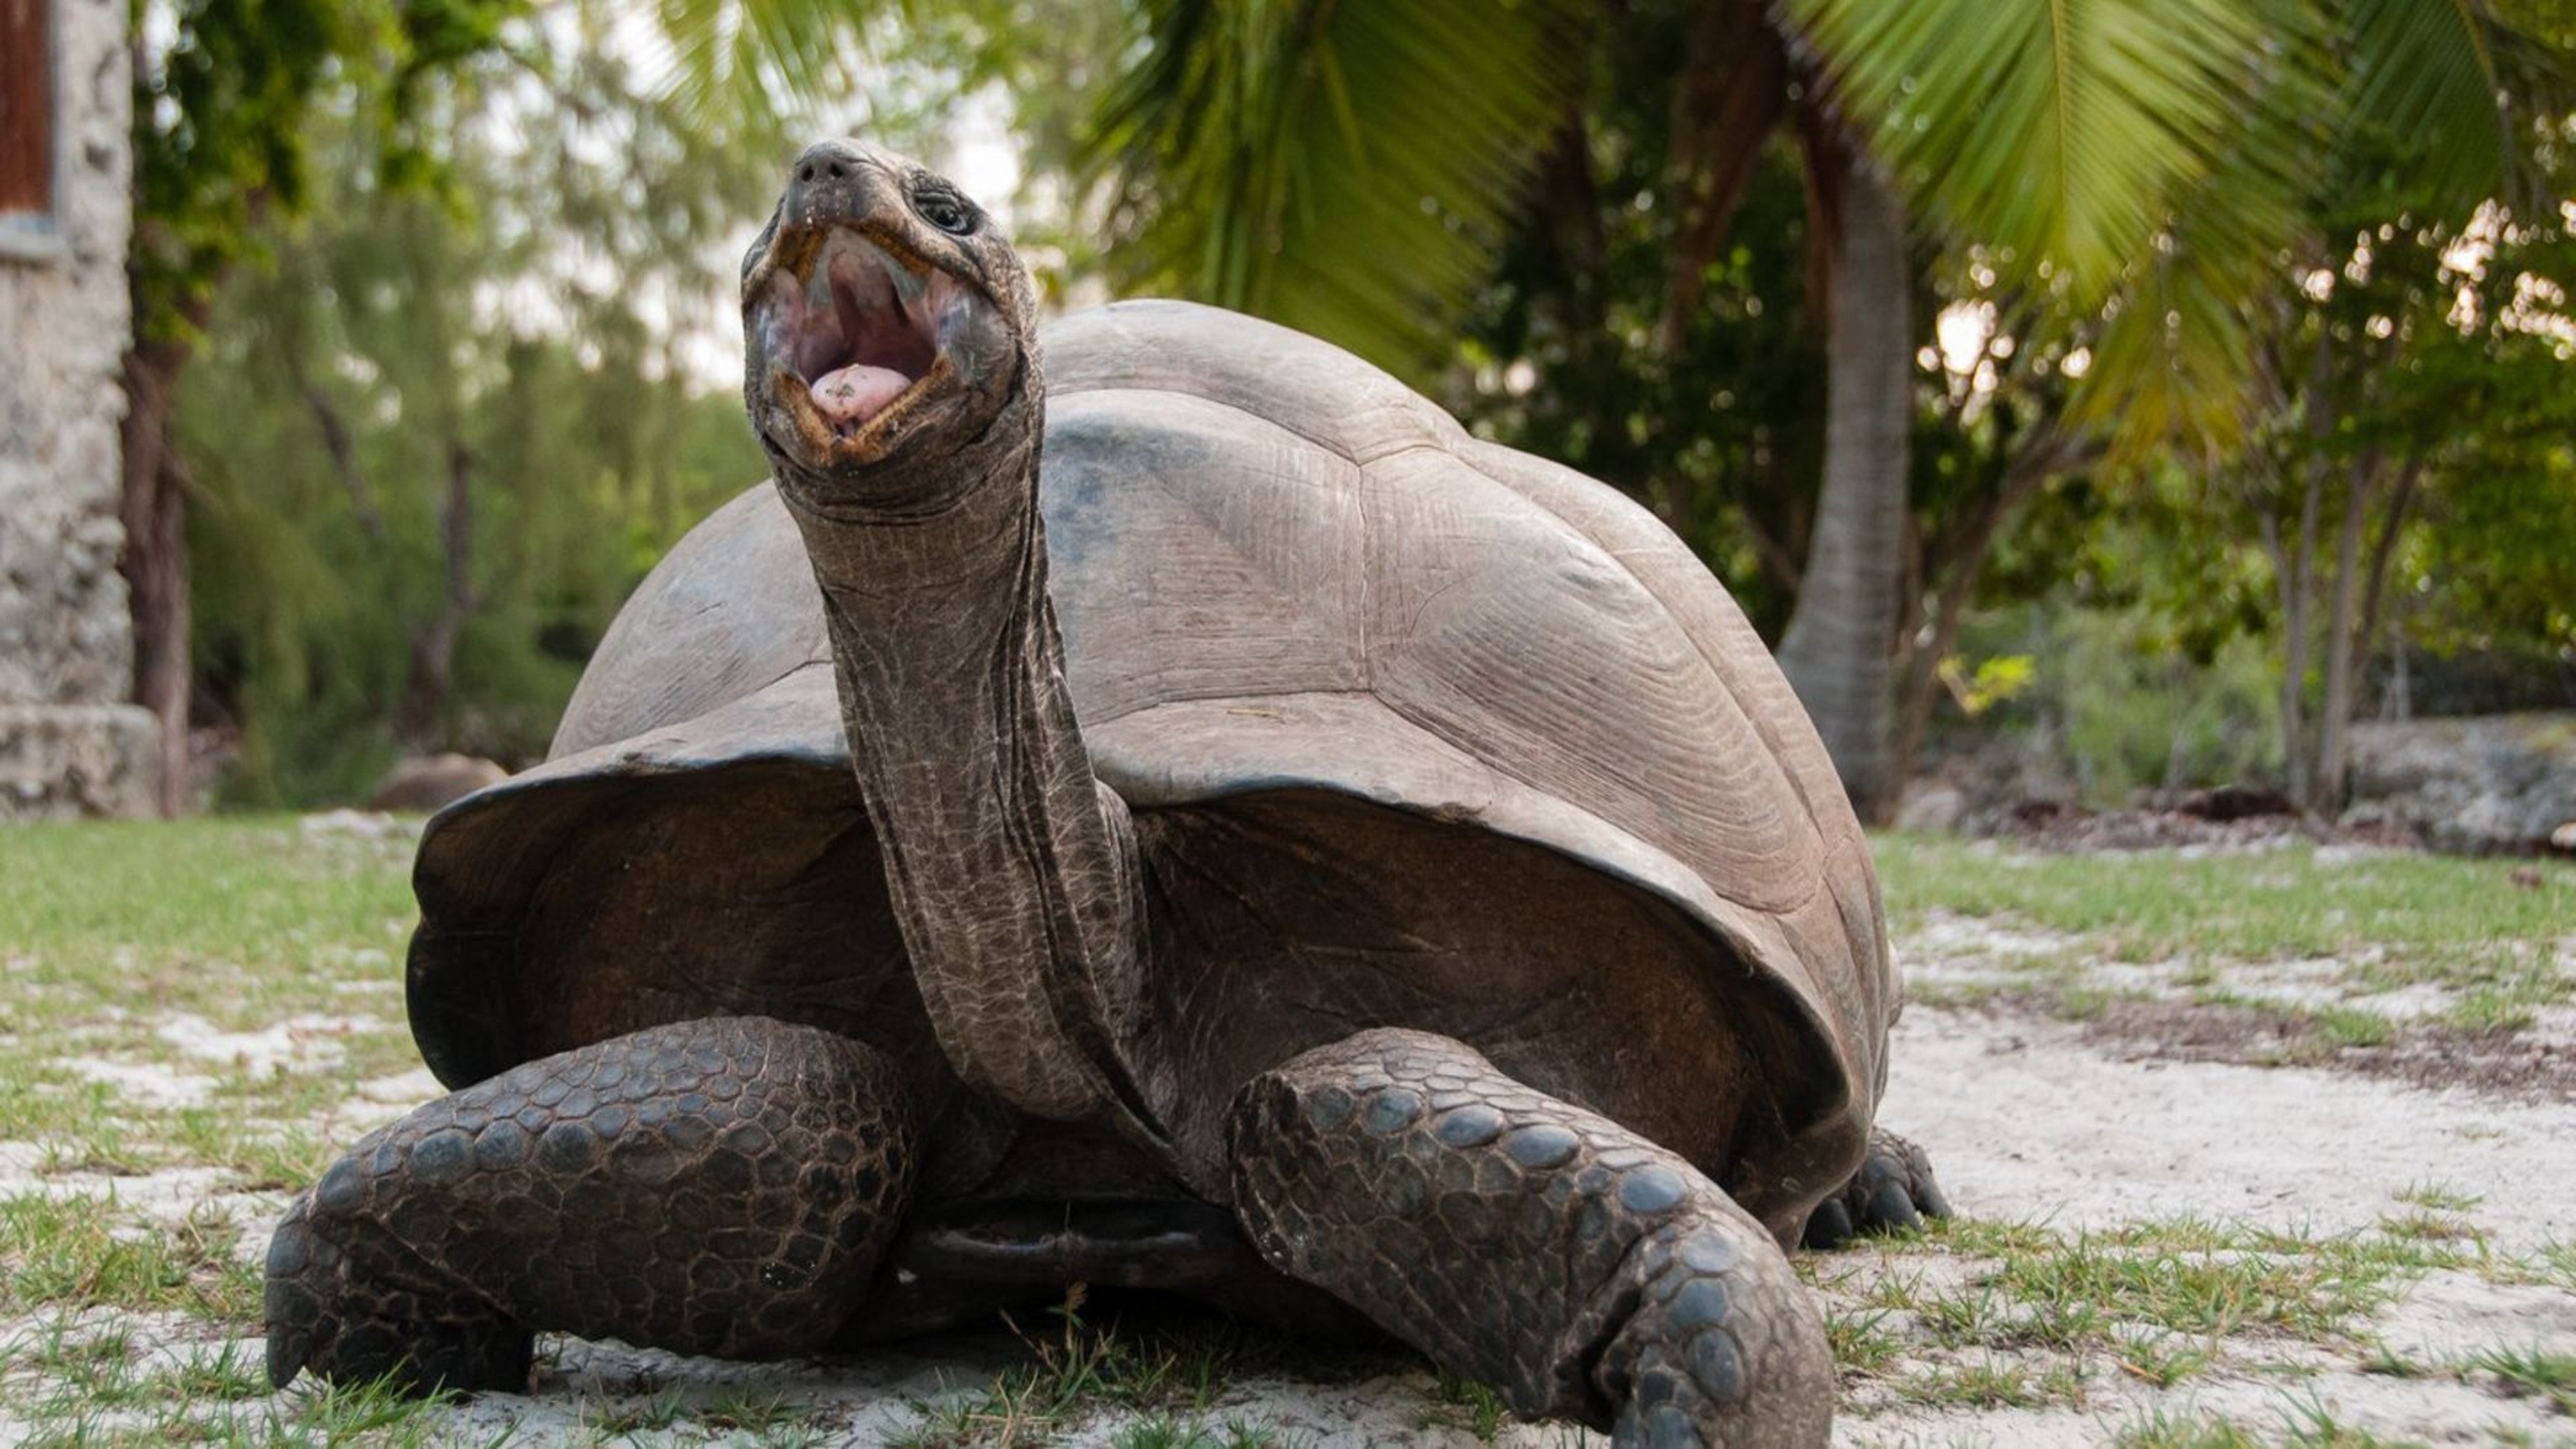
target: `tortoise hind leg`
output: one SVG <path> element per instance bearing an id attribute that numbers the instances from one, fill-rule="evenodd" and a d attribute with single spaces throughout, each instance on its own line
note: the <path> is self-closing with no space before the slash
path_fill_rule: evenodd
<path id="1" fill-rule="evenodd" d="M 1925 1218 L 1949 1218 L 1952 1210 L 1938 1183 L 1927 1155 L 1914 1142 L 1883 1129 L 1873 1129 L 1864 1161 L 1852 1178 L 1813 1209 L 1802 1232 L 1802 1247 L 1831 1250 L 1866 1233 L 1903 1231 L 1918 1227 Z"/>
<path id="2" fill-rule="evenodd" d="M 406 1388 L 523 1389 L 533 1331 L 554 1330 L 731 1358 L 784 1357 L 821 1348 L 854 1308 L 910 1199 L 915 1147 L 910 1097 L 894 1068 L 874 1049 L 827 1032 L 757 1017 L 675 1023 L 538 1060 L 431 1103 L 363 1140 L 291 1206 L 269 1247 L 266 1292 L 269 1376 L 281 1388 L 305 1368 L 338 1382 L 391 1373 Z"/>
<path id="3" fill-rule="evenodd" d="M 1771 1234 L 1685 1161 L 1606 1119 L 1518 1084 L 1461 1042 L 1416 1031 L 1370 1030 L 1305 1054 L 1251 1081 L 1237 1097 L 1230 1126 L 1235 1207 L 1260 1250 L 1281 1270 L 1335 1293 L 1451 1369 L 1504 1387 L 1516 1411 L 1610 1427 L 1619 1446 L 1823 1445 L 1830 1425 L 1834 1371 L 1820 1319 Z"/>

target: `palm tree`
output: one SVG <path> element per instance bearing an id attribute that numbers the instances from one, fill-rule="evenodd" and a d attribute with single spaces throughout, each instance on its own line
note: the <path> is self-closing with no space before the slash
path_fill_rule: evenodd
<path id="1" fill-rule="evenodd" d="M 1551 152 L 1582 143 L 1581 89 L 1606 28 L 1656 2 L 1690 6 L 1673 119 L 1671 202 L 1685 209 L 1668 281 L 1664 340 L 1685 323 L 1767 137 L 1789 126 L 1805 163 L 1830 367 L 1822 486 L 1799 596 L 1780 656 L 1864 816 L 1888 810 L 1904 771 L 1890 756 L 1890 687 L 1916 346 L 1910 213 L 2020 286 L 2035 318 L 2079 321 L 2095 335 L 2077 420 L 2132 445 L 2174 441 L 2213 457 L 2229 450 L 2258 399 L 2252 341 L 2309 230 L 2315 187 L 2353 117 L 2434 138 L 2421 154 L 2445 204 L 2470 205 L 2505 182 L 2515 147 L 2504 96 L 2561 66 L 2565 0 L 1532 0 L 1132 0 L 1143 58 L 1103 94 L 1079 168 L 1104 182 L 1114 264 L 1125 285 L 1251 310 L 1333 339 L 1418 380 L 1429 375 L 1529 178 Z M 825 16 L 806 0 L 762 0 L 790 58 L 818 55 Z M 766 65 L 759 25 L 735 26 L 746 76 Z"/>

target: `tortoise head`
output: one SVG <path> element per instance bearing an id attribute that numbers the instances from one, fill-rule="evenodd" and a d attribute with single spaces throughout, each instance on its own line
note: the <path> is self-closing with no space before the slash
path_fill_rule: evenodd
<path id="1" fill-rule="evenodd" d="M 748 415 L 790 500 L 809 506 L 904 503 L 980 474 L 979 455 L 1034 435 L 1040 394 L 1034 349 L 1034 294 L 1026 269 L 990 219 L 949 181 L 910 160 L 862 143 L 836 140 L 816 143 L 797 158 L 774 218 L 745 256 L 742 285 Z"/>

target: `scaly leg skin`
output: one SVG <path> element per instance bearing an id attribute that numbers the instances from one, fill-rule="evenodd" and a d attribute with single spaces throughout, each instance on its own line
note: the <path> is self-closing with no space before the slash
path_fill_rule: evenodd
<path id="1" fill-rule="evenodd" d="M 338 1383 L 390 1374 L 403 1390 L 525 1388 L 534 1331 L 548 1330 L 740 1359 L 787 1357 L 821 1348 L 853 1310 L 909 1202 L 916 1153 L 910 1096 L 892 1065 L 874 1049 L 830 1033 L 762 1018 L 720 1018 L 665 1026 L 534 1061 L 427 1105 L 363 1140 L 290 1207 L 269 1248 L 265 1299 L 270 1379 L 281 1389 L 305 1368 Z"/>
<path id="2" fill-rule="evenodd" d="M 1300 1056 L 1246 1084 L 1232 1108 L 1234 1206 L 1257 1246 L 1281 1270 L 1335 1293 L 1451 1370 L 1503 1387 L 1521 1415 L 1571 1418 L 1611 1431 L 1618 1446 L 1824 1445 L 1831 1422 L 1834 1370 L 1819 1316 L 1775 1240 L 1716 1185 L 1681 1159 L 1605 1118 L 1527 1088 L 1454 1039 L 1409 1030 L 1370 1030 Z"/>
<path id="3" fill-rule="evenodd" d="M 1802 1246 L 1811 1249 L 1834 1249 L 1864 1234 L 1900 1231 L 1918 1227 L 1924 1218 L 1949 1218 L 1952 1210 L 1935 1178 L 1928 1156 L 1914 1142 L 1882 1129 L 1873 1129 L 1863 1165 L 1842 1188 L 1819 1203 L 1811 1213 L 1802 1235 Z"/>

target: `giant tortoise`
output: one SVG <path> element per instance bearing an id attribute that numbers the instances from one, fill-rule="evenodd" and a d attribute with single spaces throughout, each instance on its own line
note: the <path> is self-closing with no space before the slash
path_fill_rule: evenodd
<path id="1" fill-rule="evenodd" d="M 1897 995 L 1868 848 L 1809 723 L 1740 612 L 1691 553 L 1635 503 L 1568 469 L 1478 439 L 1391 377 L 1324 343 L 1233 313 L 1165 301 L 1114 304 L 1035 331 L 1030 278 L 996 227 L 946 180 L 882 150 L 830 141 L 805 152 L 742 274 L 747 406 L 774 477 L 705 520 L 649 577 L 601 643 L 544 765 L 448 807 L 421 840 L 407 998 L 419 1048 L 450 1094 L 362 1141 L 289 1209 L 266 1262 L 270 1375 L 520 1388 L 540 1329 L 737 1358 L 783 1357 L 935 1327 L 1080 1281 L 1179 1291 L 1291 1326 L 1369 1321 L 1535 1414 L 1610 1426 L 1621 1443 L 1819 1442 L 1832 1412 L 1829 1350 L 1782 1244 L 1939 1207 L 1920 1154 L 1871 1133 Z"/>

